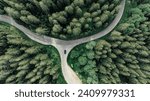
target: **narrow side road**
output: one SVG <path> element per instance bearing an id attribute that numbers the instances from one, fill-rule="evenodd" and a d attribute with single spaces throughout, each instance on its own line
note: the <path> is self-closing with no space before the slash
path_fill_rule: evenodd
<path id="1" fill-rule="evenodd" d="M 72 49 L 76 46 L 83 43 L 97 39 L 104 36 L 112 31 L 116 26 L 119 22 L 122 17 L 122 16 L 124 12 L 125 4 L 126 0 L 122 0 L 121 4 L 120 5 L 120 9 L 116 17 L 109 26 L 102 31 L 94 35 L 79 39 L 73 40 L 67 40 L 67 41 L 50 37 L 46 36 L 39 35 L 30 31 L 30 30 L 21 25 L 17 24 L 14 19 L 8 16 L 4 15 L 0 15 L 0 21 L 2 21 L 10 24 L 14 26 L 24 33 L 26 35 L 31 39 L 35 41 L 44 45 L 51 45 L 55 47 L 56 47 L 59 52 L 61 58 L 61 62 L 62 72 L 65 79 L 67 83 L 72 84 L 79 84 L 83 83 L 81 81 L 76 74 L 70 67 L 67 62 L 67 58 L 69 53 L 71 50 Z"/>

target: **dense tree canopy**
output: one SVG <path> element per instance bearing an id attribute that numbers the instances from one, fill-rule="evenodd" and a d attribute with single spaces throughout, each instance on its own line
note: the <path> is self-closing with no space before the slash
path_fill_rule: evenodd
<path id="1" fill-rule="evenodd" d="M 4 0 L 0 1 L 0 9 L 1 7 L 0 14 L 4 13 L 14 18 L 19 23 L 27 27 L 33 31 L 39 34 L 50 36 L 63 39 L 74 39 L 79 38 L 93 34 L 94 34 L 98 31 L 102 30 L 104 28 L 112 21 L 116 14 L 118 10 L 118 7 L 120 3 L 120 0 Z"/>
<path id="2" fill-rule="evenodd" d="M 98 39 L 97 41 L 93 41 L 76 47 L 70 54 L 70 60 L 69 62 L 74 70 L 76 71 L 84 83 L 137 83 L 150 83 L 150 4 L 146 3 L 148 4 L 141 4 L 134 8 L 130 9 L 130 10 L 127 15 L 128 15 L 126 19 L 125 17 L 122 22 L 118 26 L 115 30 L 111 32 L 109 36 L 103 39 Z M 76 60 L 79 60 L 84 57 L 84 62 L 86 60 L 86 64 L 85 62 L 80 63 L 80 62 Z M 77 54 L 75 57 L 73 53 Z"/>
<path id="3" fill-rule="evenodd" d="M 60 65 L 60 61 L 59 56 L 55 49 L 54 48 L 49 46 L 49 47 L 44 46 L 32 41 L 24 36 L 21 32 L 14 28 L 3 24 L 0 24 L 0 83 L 45 83 L 65 83 L 65 82 L 62 76 Z"/>
<path id="4" fill-rule="evenodd" d="M 125 13 L 121 21 L 118 25 L 109 35 L 102 38 L 79 45 L 72 50 L 68 58 L 68 62 L 72 68 L 82 81 L 83 83 L 94 84 L 100 83 L 105 84 L 127 83 L 128 84 L 150 84 L 150 4 L 149 0 L 127 0 L 126 4 Z M 27 27 L 31 30 L 40 34 L 65 39 L 80 38 L 89 35 L 94 34 L 107 26 L 112 20 L 115 16 L 118 10 L 118 6 L 121 0 L 0 0 L 0 14 L 6 14 L 13 17 L 18 23 L 22 24 Z M 60 66 L 60 59 L 57 51 L 51 46 L 45 46 L 32 41 L 24 35 L 19 31 L 13 27 L 0 22 L 0 83 L 65 83 Z"/>

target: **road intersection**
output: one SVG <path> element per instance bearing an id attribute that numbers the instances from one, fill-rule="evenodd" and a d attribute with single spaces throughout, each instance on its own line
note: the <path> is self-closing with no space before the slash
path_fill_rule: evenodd
<path id="1" fill-rule="evenodd" d="M 17 23 L 16 23 L 14 19 L 8 16 L 4 15 L 0 15 L 0 21 L 8 23 L 14 26 L 24 33 L 26 35 L 31 39 L 41 44 L 46 45 L 51 45 L 55 47 L 58 51 L 60 55 L 61 61 L 61 66 L 63 75 L 65 79 L 68 84 L 82 84 L 82 82 L 77 75 L 68 64 L 67 61 L 68 56 L 71 50 L 76 46 L 80 44 L 84 43 L 101 38 L 102 37 L 111 32 L 117 25 L 121 19 L 123 15 L 125 7 L 125 4 L 126 0 L 122 0 L 119 11 L 115 18 L 108 27 L 103 30 L 100 32 L 94 35 L 78 39 L 74 40 L 63 40 L 50 37 L 42 35 L 39 35 L 33 32 L 32 32 L 28 29 L 21 25 Z"/>

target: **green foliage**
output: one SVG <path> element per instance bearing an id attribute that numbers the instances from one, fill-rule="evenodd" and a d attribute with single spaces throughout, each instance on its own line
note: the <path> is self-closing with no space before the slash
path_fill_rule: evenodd
<path id="1" fill-rule="evenodd" d="M 45 84 L 54 83 L 54 84 L 59 83 L 65 83 L 65 82 L 62 76 L 61 71 L 60 64 L 60 60 L 58 54 L 54 48 L 50 46 L 47 46 L 47 47 L 40 44 L 34 42 L 30 40 L 20 32 L 14 28 L 3 24 L 2 22 L 0 25 L 0 71 L 0 83 L 19 83 L 28 84 L 26 83 L 33 84 L 37 84 L 41 83 Z"/>
<path id="2" fill-rule="evenodd" d="M 150 84 L 150 13 L 150 7 L 149 0 L 127 0 L 128 7 L 124 18 L 120 24 L 112 31 L 108 37 L 94 41 L 92 41 L 76 47 L 71 52 L 68 58 L 70 65 L 77 74 L 83 83 L 94 84 L 100 83 L 111 84 L 121 83 L 136 84 Z M 0 2 L 0 14 L 6 13 L 14 18 L 21 24 L 26 26 L 37 33 L 64 39 L 80 38 L 87 35 L 95 34 L 95 31 L 99 31 L 107 26 L 109 22 L 113 20 L 118 10 L 118 6 L 120 2 L 120 0 L 52 0 L 4 0 Z M 44 46 L 33 42 L 28 39 L 24 36 L 18 31 L 12 27 L 7 26 L 2 24 L 0 27 L 0 83 L 58 83 L 65 83 L 64 79 L 61 74 L 60 63 L 59 57 L 56 51 L 53 47 L 49 46 Z M 35 13 L 35 9 L 37 10 Z"/>
<path id="3" fill-rule="evenodd" d="M 5 3 L 2 1 L 0 1 L 0 14 L 4 14 L 4 10 L 3 10 Z"/>
<path id="4" fill-rule="evenodd" d="M 86 65 L 87 63 L 87 58 L 82 56 L 78 58 L 78 61 L 80 65 Z"/>
<path id="5" fill-rule="evenodd" d="M 118 9 L 116 9 L 119 5 L 120 1 L 118 0 L 109 1 L 109 0 L 105 1 L 95 0 L 44 0 L 1 0 L 4 1 L 0 3 L 0 8 L 2 9 L 2 11 L 0 10 L 0 14 L 4 12 L 5 11 L 7 15 L 12 16 L 18 23 L 23 25 L 27 27 L 31 30 L 39 34 L 45 35 L 67 40 L 70 39 L 75 39 L 91 35 L 92 34 L 96 34 L 96 32 L 101 30 L 107 27 L 108 23 L 110 23 L 116 15 Z M 5 6 L 1 6 L 1 5 L 3 5 Z M 106 25 L 104 26 L 101 25 Z M 96 31 L 94 32 L 91 31 Z"/>
<path id="6" fill-rule="evenodd" d="M 134 8 L 130 8 L 130 12 L 128 12 L 128 14 L 127 18 L 123 19 L 122 23 L 119 24 L 115 30 L 111 32 L 109 36 L 104 39 L 99 39 L 95 41 L 89 42 L 79 46 L 75 47 L 73 51 L 70 54 L 70 60 L 74 60 L 75 61 L 70 61 L 70 63 L 72 67 L 78 74 L 81 79 L 84 83 L 99 83 L 114 84 L 118 83 L 139 84 L 149 84 L 150 82 L 150 27 L 150 20 L 149 16 L 150 4 L 140 4 L 139 6 Z M 83 65 L 78 61 L 78 59 L 89 61 L 85 63 L 85 62 L 82 61 Z M 77 53 L 78 52 L 77 56 L 75 56 L 71 57 L 73 53 Z M 96 23 L 99 19 L 98 17 L 95 19 Z M 85 58 L 87 59 L 82 59 Z"/>

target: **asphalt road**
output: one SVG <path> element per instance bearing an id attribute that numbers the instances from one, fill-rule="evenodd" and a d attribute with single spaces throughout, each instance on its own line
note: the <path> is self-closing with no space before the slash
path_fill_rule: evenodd
<path id="1" fill-rule="evenodd" d="M 83 83 L 81 81 L 76 74 L 70 67 L 67 62 L 67 58 L 70 51 L 76 46 L 80 44 L 94 40 L 102 37 L 111 32 L 119 22 L 122 16 L 124 11 L 125 5 L 126 0 L 122 0 L 121 4 L 120 5 L 120 9 L 116 17 L 107 28 L 106 28 L 102 31 L 94 35 L 78 39 L 74 40 L 63 40 L 50 37 L 46 36 L 39 35 L 35 33 L 30 31 L 30 30 L 19 24 L 14 21 L 16 20 L 12 20 L 14 19 L 10 17 L 5 15 L 0 15 L 0 21 L 2 21 L 10 24 L 14 26 L 24 33 L 26 35 L 31 39 L 35 41 L 44 45 L 51 45 L 55 47 L 56 47 L 59 52 L 61 58 L 61 62 L 62 72 L 65 79 L 67 83 L 72 84 L 79 84 Z"/>

